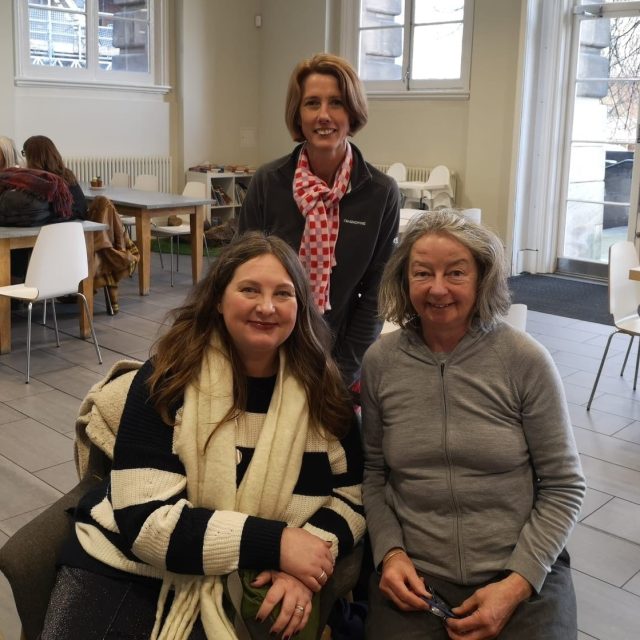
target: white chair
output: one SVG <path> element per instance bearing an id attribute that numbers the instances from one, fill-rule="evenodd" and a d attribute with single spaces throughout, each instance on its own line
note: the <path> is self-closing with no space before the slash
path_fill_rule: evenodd
<path id="1" fill-rule="evenodd" d="M 133 187 L 134 189 L 146 191 L 159 191 L 159 185 L 158 178 L 156 175 L 146 174 L 141 174 L 137 176 L 136 175 Z"/>
<path id="2" fill-rule="evenodd" d="M 432 193 L 426 195 L 430 198 L 434 198 L 437 191 L 443 191 L 453 199 L 455 195 L 452 177 L 448 168 L 443 165 L 438 165 L 431 170 L 427 181 L 425 185 L 425 190 Z"/>
<path id="3" fill-rule="evenodd" d="M 87 252 L 82 224 L 78 222 L 67 222 L 43 226 L 37 238 L 27 269 L 25 283 L 0 287 L 0 295 L 28 302 L 27 355 L 26 383 L 29 383 L 30 375 L 31 330 L 32 308 L 33 302 L 51 300 L 52 311 L 57 347 L 60 345 L 54 298 L 75 293 L 81 298 L 87 315 L 93 340 L 99 363 L 103 363 L 87 301 L 84 295 L 78 291 L 78 283 L 88 276 Z"/>
<path id="4" fill-rule="evenodd" d="M 171 260 L 170 281 L 172 287 L 174 283 L 173 276 L 173 241 L 175 237 L 177 242 L 176 267 L 176 272 L 179 272 L 179 263 L 180 247 L 179 242 L 180 236 L 189 236 L 191 232 L 189 216 L 180 216 L 182 224 L 178 226 L 164 226 L 156 225 L 152 222 L 151 236 L 157 240 L 160 256 L 161 266 L 164 270 L 163 256 L 160 244 L 160 238 L 170 238 L 170 256 Z M 207 186 L 204 182 L 189 181 L 186 184 L 181 195 L 197 198 L 205 198 Z M 210 262 L 210 258 L 206 235 L 204 237 L 205 249 L 208 261 Z"/>
<path id="5" fill-rule="evenodd" d="M 507 314 L 503 319 L 507 323 L 513 327 L 521 331 L 526 331 L 526 327 L 527 313 L 528 309 L 526 304 L 515 303 L 511 305 Z"/>
<path id="6" fill-rule="evenodd" d="M 114 173 L 111 177 L 110 186 L 115 187 L 120 187 L 129 188 L 129 183 L 130 179 L 128 173 Z"/>
<path id="7" fill-rule="evenodd" d="M 630 339 L 620 374 L 623 375 L 634 337 L 640 336 L 640 317 L 638 310 L 640 303 L 640 284 L 629 279 L 629 269 L 639 266 L 638 254 L 633 243 L 628 241 L 621 241 L 611 245 L 609 251 L 609 310 L 613 317 L 615 329 L 609 336 L 589 400 L 587 404 L 587 411 L 590 409 L 613 336 L 619 333 L 628 335 Z M 633 390 L 637 389 L 638 366 L 640 362 L 640 344 L 639 346 L 636 362 Z"/>
<path id="8" fill-rule="evenodd" d="M 396 182 L 403 182 L 407 180 L 407 171 L 406 166 L 400 162 L 396 162 L 391 164 L 387 170 L 387 175 L 388 175 L 396 180 Z"/>

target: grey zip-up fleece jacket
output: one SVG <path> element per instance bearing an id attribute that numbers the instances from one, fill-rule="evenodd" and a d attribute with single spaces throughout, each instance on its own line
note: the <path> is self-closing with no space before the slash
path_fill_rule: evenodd
<path id="1" fill-rule="evenodd" d="M 331 272 L 330 287 L 331 310 L 324 315 L 334 335 L 334 356 L 346 382 L 350 384 L 358 377 L 362 358 L 367 348 L 379 335 L 382 325 L 377 316 L 377 293 L 383 269 L 393 249 L 399 222 L 399 191 L 395 180 L 366 163 L 357 147 L 352 144 L 353 162 L 349 189 L 340 202 L 340 227 L 335 251 L 336 265 Z M 302 145 L 298 145 L 291 154 L 262 166 L 251 180 L 239 217 L 239 233 L 251 229 L 271 233 L 283 239 L 298 253 L 306 221 L 293 199 L 293 178 Z"/>
<path id="2" fill-rule="evenodd" d="M 445 359 L 437 358 L 413 329 L 401 330 L 385 335 L 368 349 L 364 359 L 362 397 L 365 462 L 363 497 L 376 567 L 391 547 L 404 547 L 418 570 L 465 586 L 487 581 L 502 571 L 515 571 L 528 580 L 537 592 L 565 544 L 578 516 L 586 489 L 559 374 L 548 352 L 531 337 L 501 322 L 496 329 L 486 333 L 472 328 Z"/>

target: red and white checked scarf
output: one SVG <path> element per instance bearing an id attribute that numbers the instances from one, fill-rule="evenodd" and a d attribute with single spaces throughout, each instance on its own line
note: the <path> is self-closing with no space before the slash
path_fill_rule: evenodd
<path id="1" fill-rule="evenodd" d="M 352 164 L 352 155 L 351 146 L 347 142 L 347 151 L 344 159 L 337 172 L 331 188 L 321 179 L 311 172 L 306 148 L 302 148 L 294 176 L 293 187 L 294 199 L 301 213 L 305 218 L 305 226 L 299 251 L 299 257 L 309 276 L 314 300 L 322 313 L 330 309 L 330 276 L 332 269 L 336 264 L 335 257 L 335 247 L 339 230 L 339 202 L 349 187 Z"/>

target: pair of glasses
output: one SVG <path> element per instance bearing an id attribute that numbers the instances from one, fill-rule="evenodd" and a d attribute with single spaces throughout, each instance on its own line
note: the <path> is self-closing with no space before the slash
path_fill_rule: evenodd
<path id="1" fill-rule="evenodd" d="M 444 620 L 451 618 L 457 618 L 461 617 L 452 612 L 449 604 L 437 594 L 433 587 L 427 585 L 427 590 L 431 593 L 431 597 L 421 596 L 424 601 L 430 606 L 430 613 Z"/>

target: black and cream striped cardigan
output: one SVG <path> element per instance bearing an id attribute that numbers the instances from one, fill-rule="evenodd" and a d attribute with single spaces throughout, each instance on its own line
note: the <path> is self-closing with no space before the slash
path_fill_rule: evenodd
<path id="1" fill-rule="evenodd" d="M 173 449 L 173 429 L 165 424 L 150 404 L 146 382 L 152 370 L 152 364 L 148 361 L 137 373 L 130 387 L 116 439 L 110 482 L 102 494 L 94 492 L 86 496 L 76 514 L 76 532 L 86 553 L 113 568 L 137 575 L 161 578 L 167 572 L 197 575 L 225 575 L 237 569 L 279 569 L 281 533 L 288 523 L 225 511 L 215 511 L 190 505 L 186 500 L 186 491 L 174 492 L 171 487 L 184 486 L 185 467 Z M 358 428 L 353 428 L 343 440 L 326 439 L 311 429 L 291 504 L 318 505 L 313 514 L 303 526 L 317 535 L 331 541 L 335 556 L 340 557 L 349 552 L 364 534 L 365 524 L 361 499 L 362 459 Z M 236 484 L 240 483 L 249 464 L 264 414 L 247 412 L 238 426 Z M 125 508 L 115 508 L 111 499 L 111 485 L 118 482 L 118 493 L 131 491 Z M 145 548 L 146 563 L 139 559 L 132 551 L 134 545 Z M 186 502 L 177 518 L 171 506 L 180 501 Z"/>

